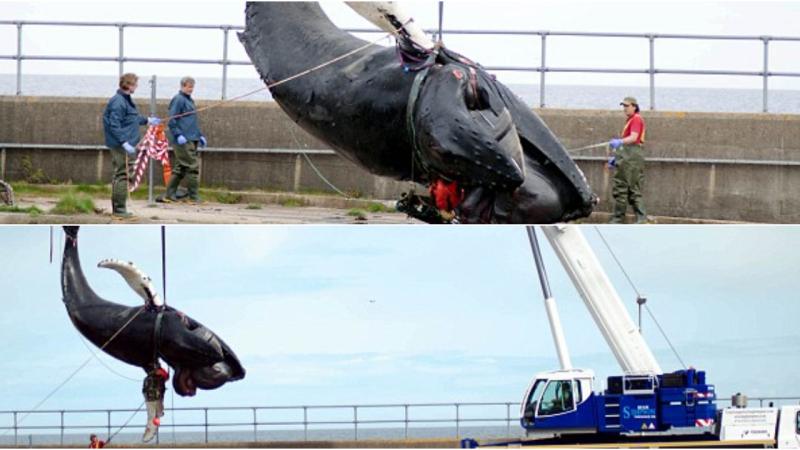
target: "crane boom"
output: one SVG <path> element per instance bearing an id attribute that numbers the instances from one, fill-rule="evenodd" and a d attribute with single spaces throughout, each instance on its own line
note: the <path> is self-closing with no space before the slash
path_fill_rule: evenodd
<path id="1" fill-rule="evenodd" d="M 555 301 L 551 293 L 538 242 L 534 227 L 528 227 L 527 230 L 533 253 L 534 258 L 543 292 L 544 301 L 551 330 L 562 370 L 571 370 L 572 366 L 566 341 Z"/>
<path id="2" fill-rule="evenodd" d="M 578 226 L 542 226 L 545 235 L 576 288 L 578 292 L 621 367 L 626 373 L 644 373 L 663 374 L 662 370 L 637 328 L 619 296 L 598 261 Z"/>

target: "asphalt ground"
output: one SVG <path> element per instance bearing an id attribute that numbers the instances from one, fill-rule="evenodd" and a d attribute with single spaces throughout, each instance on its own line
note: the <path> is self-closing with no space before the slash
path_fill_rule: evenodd
<path id="1" fill-rule="evenodd" d="M 151 203 L 146 200 L 130 200 L 129 208 L 139 219 L 135 221 L 112 221 L 110 198 L 94 196 L 96 212 L 87 214 L 59 215 L 48 213 L 58 202 L 57 196 L 16 195 L 16 206 L 23 208 L 34 206 L 45 212 L 37 217 L 26 213 L 0 212 L 0 224 L 305 224 L 347 225 L 352 224 L 395 225 L 412 225 L 424 223 L 401 213 L 392 211 L 396 202 L 286 193 L 264 193 L 242 192 L 233 194 L 239 197 L 239 202 L 233 204 L 211 201 L 205 205 Z M 652 224 L 720 224 L 741 223 L 688 218 L 662 217 L 651 217 Z M 579 222 L 585 224 L 606 224 L 610 218 L 609 213 L 597 212 Z M 390 211 L 378 212 L 368 212 L 377 202 Z M 632 223 L 635 219 L 629 214 L 627 222 Z"/>

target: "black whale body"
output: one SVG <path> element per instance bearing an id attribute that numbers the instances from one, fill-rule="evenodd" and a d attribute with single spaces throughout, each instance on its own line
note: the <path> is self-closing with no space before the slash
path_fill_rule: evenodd
<path id="1" fill-rule="evenodd" d="M 82 270 L 77 245 L 78 227 L 64 227 L 67 236 L 62 265 L 62 286 L 63 300 L 72 323 L 85 338 L 111 356 L 132 365 L 147 369 L 158 356 L 175 370 L 172 384 L 178 394 L 185 396 L 195 395 L 196 388 L 215 389 L 230 381 L 244 379 L 245 371 L 235 354 L 222 340 L 206 327 L 173 308 L 169 307 L 163 312 L 159 329 L 156 334 L 156 312 L 142 311 L 143 306 L 129 307 L 108 301 L 98 296 L 89 285 Z"/>
<path id="2" fill-rule="evenodd" d="M 329 66 L 270 88 L 273 98 L 300 127 L 331 146 L 338 153 L 371 173 L 399 180 L 412 180 L 426 184 L 437 178 L 457 182 L 467 193 L 458 213 L 462 222 L 543 223 L 570 220 L 590 215 L 596 200 L 582 173 L 550 130 L 517 96 L 478 65 L 447 49 L 443 50 L 420 84 L 419 92 L 411 95 L 416 72 L 403 70 L 395 48 L 372 46 Z M 315 2 L 247 2 L 246 29 L 239 37 L 264 82 L 271 85 L 362 47 L 367 43 L 336 27 Z M 410 123 L 406 113 L 411 97 L 416 98 Z"/>

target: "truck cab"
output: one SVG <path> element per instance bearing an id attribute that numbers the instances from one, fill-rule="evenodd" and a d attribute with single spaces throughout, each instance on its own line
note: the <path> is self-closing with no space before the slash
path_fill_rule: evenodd
<path id="1" fill-rule="evenodd" d="M 594 372 L 590 370 L 572 369 L 547 372 L 538 374 L 527 391 L 521 409 L 521 424 L 528 434 L 532 434 L 540 432 L 547 434 L 584 433 L 597 431 L 597 426 L 594 417 Z"/>

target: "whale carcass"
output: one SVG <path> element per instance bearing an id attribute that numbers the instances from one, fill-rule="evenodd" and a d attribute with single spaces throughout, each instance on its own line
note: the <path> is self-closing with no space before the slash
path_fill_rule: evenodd
<path id="1" fill-rule="evenodd" d="M 429 50 L 414 44 L 406 33 L 398 32 L 398 48 L 375 47 L 334 26 L 316 2 L 247 2 L 245 29 L 238 37 L 276 102 L 298 125 L 355 164 L 376 175 L 434 186 L 456 186 L 452 208 L 461 223 L 547 223 L 572 220 L 590 215 L 596 200 L 583 174 L 548 127 L 516 95 L 477 64 L 441 45 Z M 272 85 L 351 52 L 351 56 L 277 86 Z M 383 13 L 400 30 L 404 25 L 395 16 Z"/>
<path id="2" fill-rule="evenodd" d="M 143 306 L 131 307 L 108 301 L 97 295 L 89 285 L 82 270 L 78 250 L 78 227 L 64 227 L 67 236 L 63 257 L 61 276 L 63 300 L 72 323 L 85 338 L 111 356 L 124 362 L 141 368 L 146 371 L 160 358 L 174 369 L 173 386 L 178 395 L 193 396 L 197 389 L 216 389 L 228 382 L 244 379 L 245 370 L 230 347 L 208 328 L 172 307 L 165 307 L 158 312 L 146 310 Z"/>

